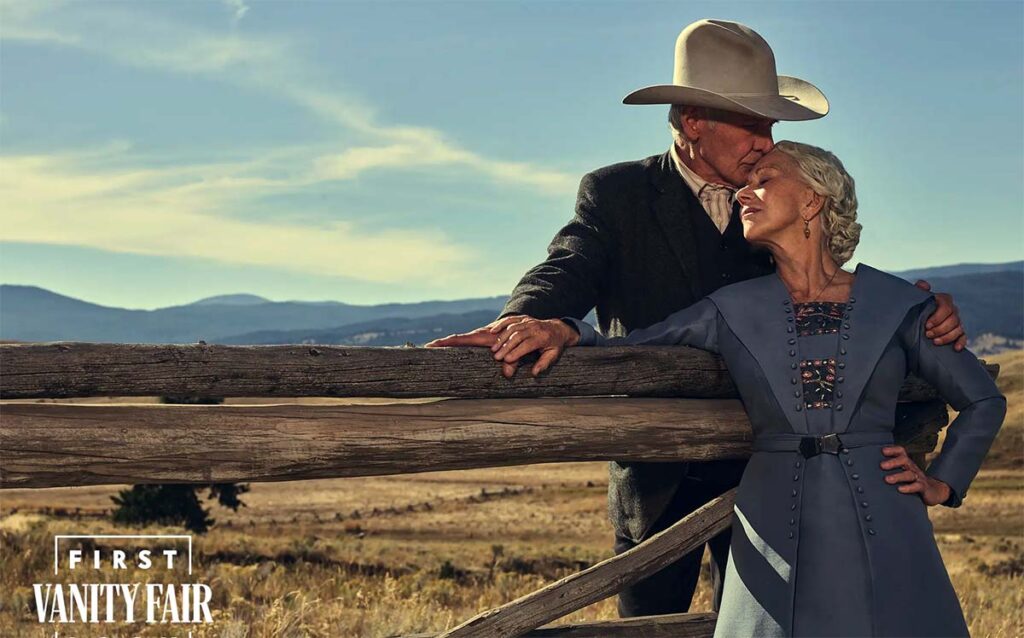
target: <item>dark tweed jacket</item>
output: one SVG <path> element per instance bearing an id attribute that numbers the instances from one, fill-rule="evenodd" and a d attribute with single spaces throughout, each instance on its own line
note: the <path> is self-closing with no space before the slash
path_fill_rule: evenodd
<path id="1" fill-rule="evenodd" d="M 549 258 L 526 273 L 514 289 L 500 316 L 524 313 L 538 318 L 583 317 L 594 307 L 600 331 L 607 336 L 623 336 L 632 330 L 649 326 L 702 298 L 695 232 L 689 212 L 702 205 L 676 171 L 669 152 L 644 159 L 607 166 L 585 175 L 580 184 L 575 215 L 555 236 L 548 248 Z M 610 462 L 609 517 L 618 534 L 640 540 L 663 511 L 688 467 L 685 463 Z M 767 253 L 753 253 L 742 269 L 745 278 L 754 278 L 774 271 Z"/>

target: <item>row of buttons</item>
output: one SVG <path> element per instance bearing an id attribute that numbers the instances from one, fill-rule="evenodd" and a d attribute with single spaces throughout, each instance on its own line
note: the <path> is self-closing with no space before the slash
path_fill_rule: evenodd
<path id="1" fill-rule="evenodd" d="M 864 520 L 869 523 L 874 519 L 870 513 L 864 513 Z M 850 478 L 855 481 L 859 481 L 860 475 L 855 472 L 850 474 Z M 863 500 L 858 503 L 863 509 L 867 509 L 869 505 L 868 501 Z M 856 485 L 855 490 L 858 494 L 864 494 L 864 488 L 860 485 Z M 852 468 L 854 462 L 852 458 L 847 458 L 845 462 L 846 466 Z M 876 532 L 873 528 L 869 527 L 867 529 L 867 533 L 872 536 L 876 534 Z M 844 447 L 841 451 L 843 455 L 849 455 L 850 451 L 849 448 Z"/>
<path id="2" fill-rule="evenodd" d="M 791 497 L 793 500 L 789 509 L 795 513 L 789 520 L 789 526 L 796 526 L 798 514 L 796 511 L 798 504 L 798 499 L 799 491 L 797 488 L 791 489 Z M 796 470 L 793 475 L 793 482 L 799 482 L 801 477 L 798 470 L 802 467 L 802 463 L 799 459 L 793 463 Z M 869 513 L 864 513 L 863 518 L 869 524 L 873 521 L 873 516 Z M 858 502 L 862 509 L 866 509 L 870 506 L 867 500 L 862 500 Z M 858 495 L 864 495 L 864 487 L 858 484 L 855 489 Z M 859 473 L 853 472 L 849 477 L 854 481 L 859 481 L 860 477 Z M 845 459 L 845 465 L 850 468 L 855 464 L 852 458 Z M 876 530 L 872 527 L 867 527 L 867 533 L 872 536 L 876 535 Z M 848 447 L 843 447 L 840 452 L 844 455 L 849 455 L 850 451 Z M 797 533 L 792 530 L 788 532 L 788 538 L 794 539 Z M 866 498 L 862 496 L 859 498 Z"/>

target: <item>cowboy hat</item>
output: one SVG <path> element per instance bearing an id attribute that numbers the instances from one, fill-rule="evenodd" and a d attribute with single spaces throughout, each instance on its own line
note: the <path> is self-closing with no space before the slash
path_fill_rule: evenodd
<path id="1" fill-rule="evenodd" d="M 740 23 L 721 20 L 703 19 L 684 27 L 676 42 L 673 84 L 649 86 L 632 92 L 623 99 L 623 104 L 680 104 L 709 107 L 779 120 L 809 120 L 823 117 L 829 110 L 828 100 L 816 86 L 799 78 L 777 75 L 774 55 L 768 43 L 752 29 Z"/>

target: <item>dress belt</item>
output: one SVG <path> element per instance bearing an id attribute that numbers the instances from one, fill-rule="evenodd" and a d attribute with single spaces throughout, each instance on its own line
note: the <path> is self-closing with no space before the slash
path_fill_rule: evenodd
<path id="1" fill-rule="evenodd" d="M 799 452 L 806 458 L 823 453 L 838 454 L 845 448 L 850 448 L 876 444 L 891 444 L 895 441 L 891 432 L 876 432 L 861 431 L 857 432 L 833 433 L 815 436 L 798 433 L 768 433 L 755 437 L 753 444 L 753 451 L 794 451 Z"/>

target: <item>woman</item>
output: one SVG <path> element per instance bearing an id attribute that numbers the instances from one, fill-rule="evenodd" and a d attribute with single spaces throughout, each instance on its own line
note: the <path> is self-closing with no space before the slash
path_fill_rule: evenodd
<path id="1" fill-rule="evenodd" d="M 959 507 L 1006 414 L 1005 399 L 973 354 L 936 345 L 924 336 L 924 322 L 936 305 L 932 294 L 861 263 L 852 274 L 840 268 L 851 256 L 860 236 L 854 182 L 832 153 L 808 145 L 782 141 L 754 167 L 748 185 L 738 193 L 745 238 L 772 253 L 778 272 L 723 288 L 654 325 L 619 338 L 605 338 L 580 319 L 544 320 L 511 316 L 490 329 L 499 337 L 492 348 L 498 361 L 511 364 L 530 351 L 542 351 L 534 375 L 551 365 L 566 346 L 684 344 L 722 354 L 754 428 L 754 451 L 738 488 L 730 553 L 715 636 L 968 636 L 963 614 L 936 545 L 925 507 L 938 504 Z M 932 383 L 960 415 L 950 424 L 942 451 L 924 473 L 891 438 L 898 392 L 908 371 Z"/>

